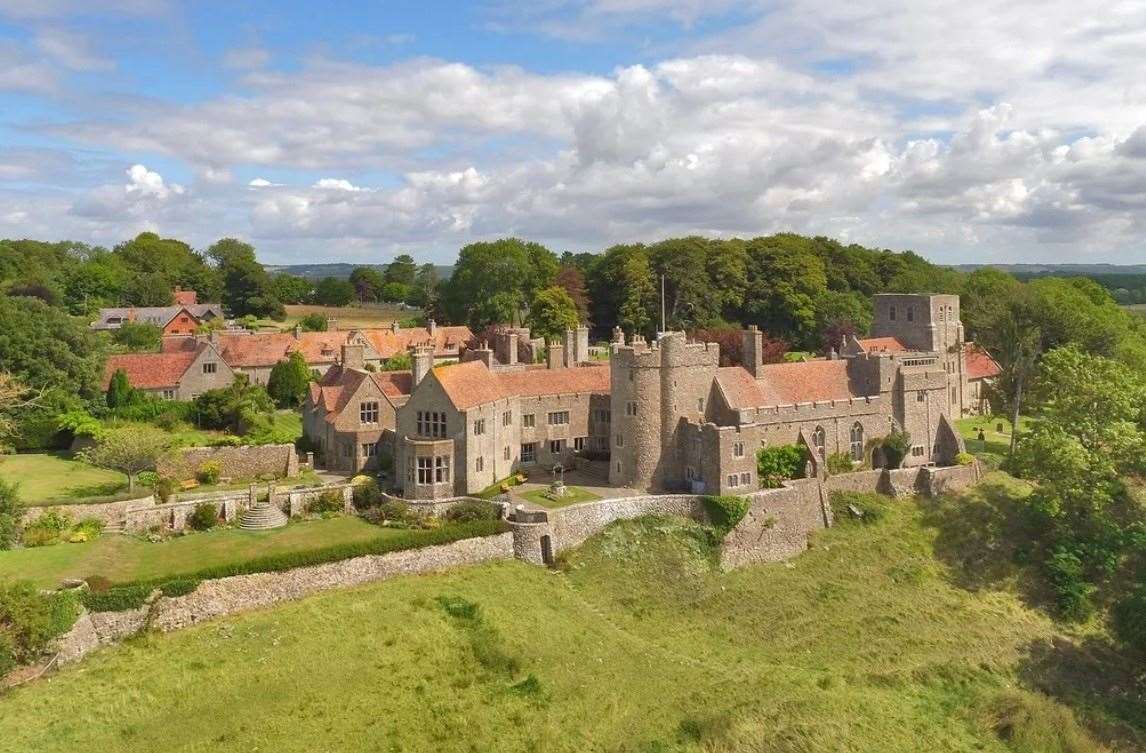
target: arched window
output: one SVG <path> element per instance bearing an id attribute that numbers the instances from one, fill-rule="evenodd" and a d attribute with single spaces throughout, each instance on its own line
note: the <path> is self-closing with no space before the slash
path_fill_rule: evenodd
<path id="1" fill-rule="evenodd" d="M 812 439 L 815 450 L 819 457 L 823 460 L 826 456 L 826 447 L 825 449 L 826 433 L 822 426 L 817 426 L 813 432 Z"/>
<path id="2" fill-rule="evenodd" d="M 853 461 L 863 461 L 863 452 L 864 434 L 862 425 L 857 421 L 852 426 L 850 432 L 850 455 Z"/>

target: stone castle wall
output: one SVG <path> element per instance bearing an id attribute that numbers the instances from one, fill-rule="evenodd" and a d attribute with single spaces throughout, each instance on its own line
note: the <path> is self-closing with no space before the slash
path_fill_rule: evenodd
<path id="1" fill-rule="evenodd" d="M 78 521 L 88 518 L 94 518 L 102 521 L 105 525 L 122 520 L 128 509 L 154 504 L 154 497 L 150 494 L 145 495 L 141 493 L 140 497 L 105 503 L 35 506 L 25 508 L 22 522 L 26 525 L 48 512 L 52 511 L 69 516 L 73 521 Z"/>
<path id="2" fill-rule="evenodd" d="M 209 461 L 218 462 L 221 468 L 221 476 L 225 478 L 243 479 L 269 475 L 278 478 L 298 475 L 299 466 L 297 454 L 292 444 L 277 445 L 222 447 L 204 447 L 188 448 L 172 453 L 161 459 L 157 466 L 158 475 L 179 480 L 193 479 L 202 465 Z"/>

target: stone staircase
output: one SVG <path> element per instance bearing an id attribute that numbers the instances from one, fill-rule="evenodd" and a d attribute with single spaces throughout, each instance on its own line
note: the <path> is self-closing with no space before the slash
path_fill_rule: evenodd
<path id="1" fill-rule="evenodd" d="M 126 522 L 123 518 L 115 521 L 110 521 L 105 524 L 101 532 L 103 534 L 126 534 Z"/>
<path id="2" fill-rule="evenodd" d="M 288 517 L 278 508 L 268 502 L 260 502 L 244 511 L 240 516 L 239 527 L 246 530 L 265 530 L 283 527 L 288 524 Z"/>

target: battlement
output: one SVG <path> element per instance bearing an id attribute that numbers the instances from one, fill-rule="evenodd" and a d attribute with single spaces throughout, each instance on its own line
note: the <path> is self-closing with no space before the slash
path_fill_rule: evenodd
<path id="1" fill-rule="evenodd" d="M 719 362 L 719 344 L 713 343 L 689 342 L 683 332 L 664 333 L 658 340 L 649 343 L 639 336 L 634 336 L 628 345 L 615 344 L 611 356 L 611 362 L 620 368 L 650 368 L 704 366 L 715 367 Z"/>

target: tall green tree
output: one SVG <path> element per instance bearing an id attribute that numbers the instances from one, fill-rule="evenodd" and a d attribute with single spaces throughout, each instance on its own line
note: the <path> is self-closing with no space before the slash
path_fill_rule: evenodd
<path id="1" fill-rule="evenodd" d="M 156 233 L 144 232 L 132 239 L 116 246 L 113 252 L 131 272 L 132 277 L 146 277 L 146 281 L 135 280 L 128 286 L 128 295 L 134 299 L 127 302 L 137 305 L 165 305 L 170 302 L 170 292 L 176 286 L 197 291 L 203 301 L 219 300 L 223 282 L 219 272 L 208 265 L 206 259 L 181 240 L 160 238 Z M 167 290 L 167 302 L 156 303 L 161 290 Z"/>
<path id="2" fill-rule="evenodd" d="M 256 258 L 254 246 L 232 238 L 224 238 L 212 245 L 207 252 L 208 256 L 215 261 L 223 280 L 223 303 L 230 315 L 236 317 L 248 315 L 280 319 L 286 316 L 282 306 L 275 296 L 270 276 Z"/>
<path id="3" fill-rule="evenodd" d="M 279 408 L 293 408 L 301 405 L 305 397 L 307 388 L 313 377 L 312 373 L 306 362 L 305 358 L 300 352 L 295 351 L 286 359 L 277 363 L 272 369 L 267 384 L 267 393 Z"/>
<path id="4" fill-rule="evenodd" d="M 432 308 L 437 295 L 440 278 L 437 269 L 433 264 L 427 263 L 418 268 L 407 300 L 409 304 L 427 309 Z"/>
<path id="5" fill-rule="evenodd" d="M 759 325 L 773 336 L 780 336 L 806 348 L 816 348 L 819 344 L 819 335 L 816 331 L 816 303 L 827 290 L 827 278 L 823 260 L 805 239 L 788 233 L 764 238 L 755 238 L 748 242 L 747 289 L 743 307 L 746 320 Z"/>
<path id="6" fill-rule="evenodd" d="M 540 244 L 510 238 L 471 244 L 461 249 L 452 276 L 442 287 L 441 308 L 450 321 L 466 322 L 475 330 L 490 324 L 517 320 L 539 290 L 552 284 L 558 267 L 555 255 Z"/>
<path id="7" fill-rule="evenodd" d="M 558 286 L 551 286 L 537 292 L 531 305 L 527 322 L 534 334 L 550 342 L 562 339 L 568 329 L 576 328 L 580 324 L 575 303 L 564 289 Z"/>
<path id="8" fill-rule="evenodd" d="M 154 470 L 159 459 L 172 445 L 171 435 L 159 429 L 147 426 L 128 427 L 111 429 L 105 432 L 96 440 L 96 444 L 80 453 L 80 458 L 94 466 L 119 471 L 127 475 L 129 491 L 133 491 L 138 474 L 144 471 Z"/>
<path id="9" fill-rule="evenodd" d="M 348 281 L 353 286 L 355 298 L 360 302 L 377 302 L 382 300 L 382 291 L 387 282 L 382 273 L 375 268 L 363 266 L 359 266 L 352 270 Z"/>
<path id="10" fill-rule="evenodd" d="M 148 322 L 125 322 L 117 329 L 112 332 L 112 340 L 118 345 L 129 351 L 135 352 L 152 351 L 158 351 L 162 341 L 163 331 L 159 326 Z"/>
<path id="11" fill-rule="evenodd" d="M 414 260 L 409 254 L 399 254 L 385 267 L 384 278 L 384 283 L 396 283 L 407 286 L 413 286 L 418 269 Z"/>
<path id="12" fill-rule="evenodd" d="M 132 387 L 126 372 L 122 369 L 117 369 L 111 377 L 105 397 L 107 407 L 112 409 L 121 408 L 139 402 L 141 396 L 139 392 Z"/>
<path id="13" fill-rule="evenodd" d="M 283 304 L 292 305 L 301 304 L 309 302 L 313 294 L 314 286 L 310 281 L 302 277 L 286 274 L 276 274 L 271 279 L 271 291 L 275 298 Z"/>
<path id="14" fill-rule="evenodd" d="M 355 299 L 355 288 L 348 280 L 332 277 L 326 277 L 319 281 L 315 288 L 314 299 L 316 303 L 326 306 L 339 307 L 349 305 Z"/>

